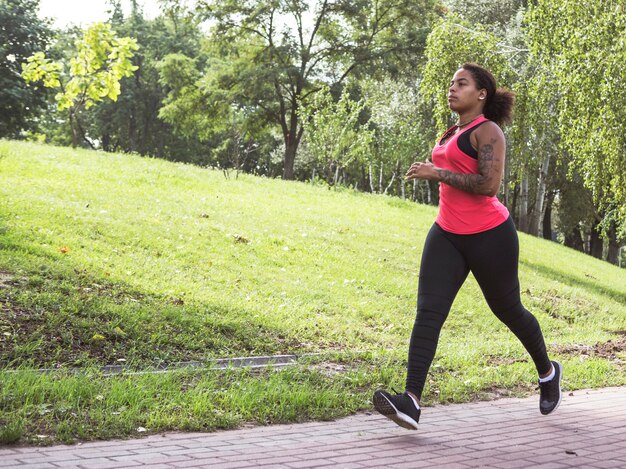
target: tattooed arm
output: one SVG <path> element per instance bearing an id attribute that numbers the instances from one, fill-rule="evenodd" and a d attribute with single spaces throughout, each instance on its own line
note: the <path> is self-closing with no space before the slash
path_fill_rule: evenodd
<path id="1" fill-rule="evenodd" d="M 431 163 L 413 163 L 406 175 L 406 179 L 423 179 L 436 180 L 467 192 L 481 195 L 492 196 L 496 195 L 501 183 L 505 157 L 505 141 L 503 132 L 495 123 L 489 122 L 476 129 L 471 136 L 471 141 L 478 149 L 478 174 L 466 174 L 454 172 L 436 167 Z"/>

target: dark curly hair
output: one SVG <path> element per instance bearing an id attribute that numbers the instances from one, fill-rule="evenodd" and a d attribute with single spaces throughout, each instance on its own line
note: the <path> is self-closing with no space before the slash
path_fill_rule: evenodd
<path id="1" fill-rule="evenodd" d="M 474 63 L 464 63 L 461 68 L 470 72 L 476 83 L 478 89 L 486 89 L 487 93 L 485 105 L 483 111 L 484 116 L 501 126 L 511 123 L 515 98 L 515 94 L 509 89 L 496 87 L 496 81 L 491 72 L 479 65 Z"/>

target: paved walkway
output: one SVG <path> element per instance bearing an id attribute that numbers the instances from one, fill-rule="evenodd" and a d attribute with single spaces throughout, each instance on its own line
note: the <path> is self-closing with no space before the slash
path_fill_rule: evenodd
<path id="1" fill-rule="evenodd" d="M 558 468 L 626 468 L 626 387 L 597 390 L 566 393 L 559 409 L 551 416 L 540 416 L 537 397 L 424 408 L 419 431 L 404 430 L 377 414 L 362 414 L 336 421 L 274 426 L 212 433 L 178 433 L 148 436 L 144 439 L 87 443 L 71 446 L 37 447 L 0 447 L 0 468 L 79 468 L 84 469 L 146 467 L 153 469 L 170 468 L 209 468 L 213 469 L 266 467 L 291 469 L 315 467 L 354 468 L 483 467 L 505 469 L 527 467 Z"/>

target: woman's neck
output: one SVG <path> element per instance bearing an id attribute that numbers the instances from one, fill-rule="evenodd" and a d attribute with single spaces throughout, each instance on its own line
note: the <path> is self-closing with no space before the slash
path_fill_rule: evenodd
<path id="1" fill-rule="evenodd" d="M 457 127 L 462 128 L 470 124 L 476 120 L 479 117 L 483 115 L 482 110 L 480 111 L 475 111 L 459 114 L 459 118 L 456 124 Z"/>

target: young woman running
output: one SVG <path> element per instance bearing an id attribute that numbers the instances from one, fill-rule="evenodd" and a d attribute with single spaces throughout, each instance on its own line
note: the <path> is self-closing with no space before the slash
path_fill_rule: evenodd
<path id="1" fill-rule="evenodd" d="M 541 413 L 547 415 L 557 408 L 561 400 L 560 382 L 562 375 L 562 365 L 549 359 L 538 320 L 521 304 L 518 276 L 518 261 L 519 247 L 516 229 L 507 209 L 496 197 L 501 183 L 505 158 L 505 138 L 500 126 L 510 122 L 514 100 L 513 92 L 496 87 L 495 79 L 489 71 L 475 64 L 468 63 L 463 65 L 454 75 L 449 87 L 448 100 L 450 109 L 459 115 L 457 124 L 446 131 L 433 150 L 431 162 L 417 162 L 412 164 L 406 175 L 407 180 L 420 179 L 440 181 L 440 200 L 438 216 L 425 241 L 420 268 L 416 319 L 413 328 L 409 348 L 406 388 L 405 393 L 393 395 L 383 390 L 375 391 L 373 400 L 376 410 L 401 426 L 410 429 L 417 429 L 420 413 L 420 401 L 427 373 L 434 357 L 440 332 L 455 297 L 470 271 L 476 279 L 491 310 L 520 340 L 530 355 L 539 375 Z"/>

